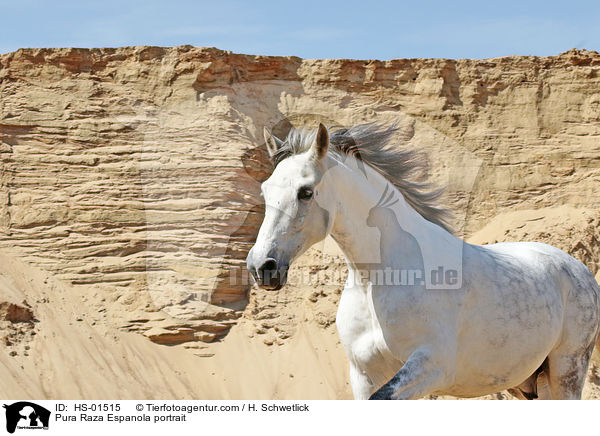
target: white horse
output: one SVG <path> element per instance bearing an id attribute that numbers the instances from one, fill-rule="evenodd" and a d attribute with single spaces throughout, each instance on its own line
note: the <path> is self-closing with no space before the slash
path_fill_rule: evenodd
<path id="1" fill-rule="evenodd" d="M 265 130 L 265 140 L 276 169 L 262 187 L 267 210 L 256 241 L 247 258 L 247 267 L 262 288 L 276 290 L 285 284 L 288 267 L 304 251 L 330 234 L 343 251 L 350 271 L 335 319 L 340 338 L 350 362 L 350 379 L 355 399 L 413 399 L 432 394 L 475 397 L 508 389 L 520 398 L 537 398 L 537 378 L 544 373 L 553 399 L 580 399 L 592 351 L 600 335 L 600 290 L 591 272 L 584 265 L 557 248 L 539 243 L 519 242 L 478 246 L 467 243 L 449 233 L 444 210 L 436 204 L 440 192 L 414 179 L 424 168 L 421 154 L 388 145 L 394 129 L 370 124 L 329 132 L 321 123 L 316 131 L 293 129 L 283 142 Z"/>

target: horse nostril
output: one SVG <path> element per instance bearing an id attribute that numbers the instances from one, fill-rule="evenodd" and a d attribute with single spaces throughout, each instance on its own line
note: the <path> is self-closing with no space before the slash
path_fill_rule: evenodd
<path id="1" fill-rule="evenodd" d="M 269 258 L 258 268 L 257 273 L 259 284 L 264 288 L 269 289 L 274 288 L 278 288 L 280 283 L 279 276 L 277 268 L 277 260 Z"/>
<path id="2" fill-rule="evenodd" d="M 277 269 L 277 264 L 276 260 L 272 259 L 267 259 L 259 269 L 259 273 L 267 272 L 274 273 Z"/>

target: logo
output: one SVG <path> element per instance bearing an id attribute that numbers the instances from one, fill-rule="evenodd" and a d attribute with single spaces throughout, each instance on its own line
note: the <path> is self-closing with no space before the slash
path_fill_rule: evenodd
<path id="1" fill-rule="evenodd" d="M 43 407 L 31 402 L 22 401 L 7 405 L 2 405 L 6 410 L 6 428 L 9 433 L 14 433 L 16 429 L 48 429 L 51 412 Z"/>

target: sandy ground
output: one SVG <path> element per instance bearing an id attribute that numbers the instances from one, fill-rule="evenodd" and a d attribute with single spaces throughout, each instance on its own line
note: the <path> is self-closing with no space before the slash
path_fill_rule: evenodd
<path id="1" fill-rule="evenodd" d="M 155 344 L 138 334 L 119 331 L 106 325 L 84 321 L 89 308 L 82 305 L 84 288 L 74 288 L 52 278 L 46 273 L 5 255 L 0 255 L 0 286 L 3 300 L 30 305 L 36 318 L 33 322 L 11 323 L 2 320 L 3 332 L 12 344 L 3 348 L 0 363 L 0 391 L 3 398 L 25 398 L 150 399 L 154 398 L 233 399 L 305 398 L 310 399 L 349 398 L 347 369 L 338 365 L 344 358 L 334 327 L 323 329 L 313 324 L 302 325 L 282 346 L 266 345 L 262 336 L 254 336 L 254 324 L 243 321 L 233 329 L 225 341 L 211 345 L 209 352 L 213 357 L 199 357 L 197 349 L 187 349 L 182 345 L 168 347 Z"/>

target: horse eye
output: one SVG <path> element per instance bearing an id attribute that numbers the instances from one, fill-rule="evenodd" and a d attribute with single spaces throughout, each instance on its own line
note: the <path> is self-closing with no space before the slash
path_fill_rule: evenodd
<path id="1" fill-rule="evenodd" d="M 298 192 L 298 199 L 301 200 L 309 200 L 313 195 L 313 190 L 310 188 L 306 187 L 302 187 Z"/>

